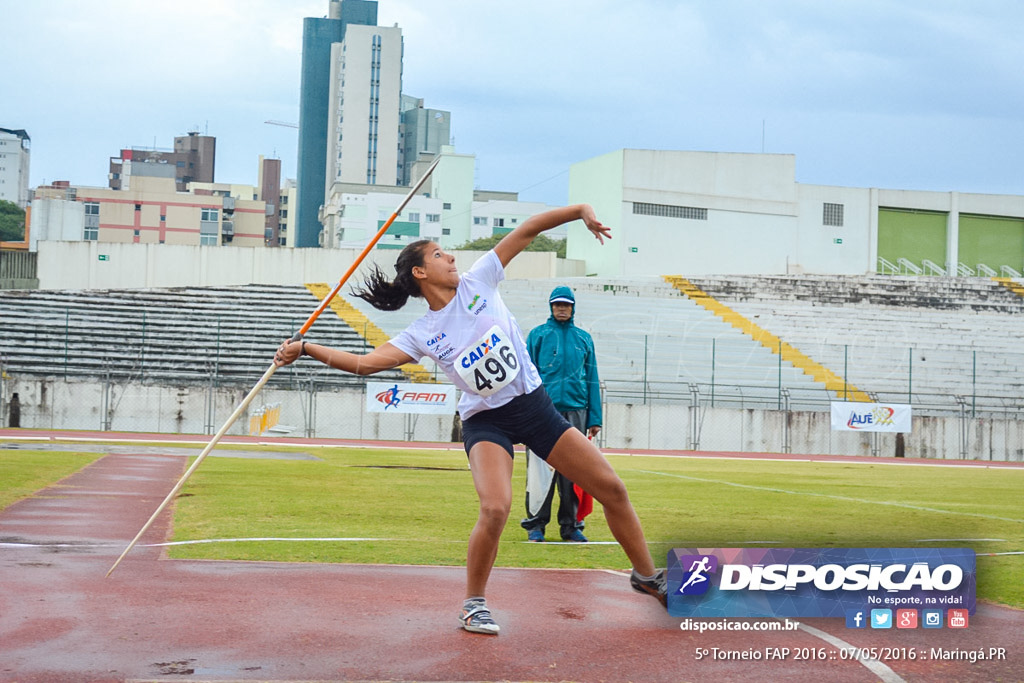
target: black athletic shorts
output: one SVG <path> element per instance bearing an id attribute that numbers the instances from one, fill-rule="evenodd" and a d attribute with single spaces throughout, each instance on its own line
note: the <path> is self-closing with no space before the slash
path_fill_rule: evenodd
<path id="1" fill-rule="evenodd" d="M 517 443 L 523 444 L 545 461 L 564 431 L 572 428 L 569 422 L 557 411 L 542 385 L 529 394 L 517 396 L 505 405 L 477 413 L 462 422 L 464 446 L 467 454 L 476 443 L 484 441 L 501 445 L 513 458 L 513 445 Z"/>

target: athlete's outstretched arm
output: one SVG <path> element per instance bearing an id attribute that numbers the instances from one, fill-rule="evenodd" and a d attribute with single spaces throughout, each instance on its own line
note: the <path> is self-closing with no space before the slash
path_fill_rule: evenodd
<path id="1" fill-rule="evenodd" d="M 415 360 L 388 342 L 365 354 L 356 354 L 306 342 L 286 340 L 277 350 L 274 361 L 279 367 L 290 364 L 299 358 L 303 351 L 304 343 L 305 354 L 333 368 L 359 375 L 367 375 L 397 367 Z"/>
<path id="2" fill-rule="evenodd" d="M 598 221 L 592 207 L 585 203 L 571 206 L 554 209 L 534 215 L 519 225 L 496 245 L 494 250 L 503 266 L 507 266 L 510 261 L 527 247 L 533 239 L 543 232 L 575 220 L 582 220 L 586 226 L 603 245 L 605 238 L 611 238 L 610 229 Z"/>

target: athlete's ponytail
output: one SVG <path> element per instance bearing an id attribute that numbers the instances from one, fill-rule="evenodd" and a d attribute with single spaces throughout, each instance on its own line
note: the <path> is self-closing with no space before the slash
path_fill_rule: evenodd
<path id="1" fill-rule="evenodd" d="M 431 242 L 428 240 L 418 240 L 407 245 L 400 254 L 395 264 L 396 274 L 394 281 L 390 281 L 377 265 L 364 281 L 364 289 L 352 290 L 352 294 L 364 300 L 379 310 L 392 311 L 402 308 L 410 296 L 415 297 L 422 296 L 419 286 L 412 274 L 412 268 L 423 265 L 423 247 Z"/>

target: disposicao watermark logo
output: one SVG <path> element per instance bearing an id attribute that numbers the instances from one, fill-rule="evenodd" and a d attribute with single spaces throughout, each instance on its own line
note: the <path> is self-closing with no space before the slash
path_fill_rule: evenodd
<path id="1" fill-rule="evenodd" d="M 845 617 L 852 628 L 860 628 L 872 613 L 901 608 L 917 610 L 955 608 L 972 615 L 975 608 L 975 555 L 973 550 L 960 548 L 934 549 L 891 548 L 729 548 L 699 549 L 687 548 L 668 551 L 668 614 L 677 617 Z"/>
<path id="2" fill-rule="evenodd" d="M 690 566 L 684 576 L 679 591 L 681 595 L 701 595 L 706 593 L 711 584 L 710 577 L 717 570 L 718 564 L 718 558 L 714 555 L 692 555 L 679 557 L 680 566 Z"/>

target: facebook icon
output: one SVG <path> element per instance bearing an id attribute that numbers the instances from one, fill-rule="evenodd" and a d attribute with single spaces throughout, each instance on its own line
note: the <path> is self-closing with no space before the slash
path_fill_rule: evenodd
<path id="1" fill-rule="evenodd" d="M 846 610 L 846 628 L 867 628 L 866 612 L 862 609 L 853 609 L 851 610 Z"/>

